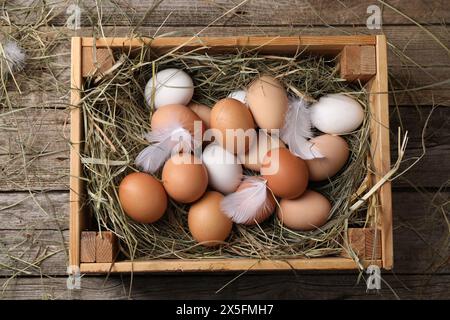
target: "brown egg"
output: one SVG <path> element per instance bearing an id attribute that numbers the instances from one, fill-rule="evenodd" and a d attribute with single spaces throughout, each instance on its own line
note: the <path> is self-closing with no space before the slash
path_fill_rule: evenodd
<path id="1" fill-rule="evenodd" d="M 205 105 L 192 102 L 191 101 L 188 105 L 188 106 L 203 122 L 206 128 L 209 128 L 210 126 L 211 108 Z"/>
<path id="2" fill-rule="evenodd" d="M 280 205 L 277 209 L 277 215 L 280 221 L 287 227 L 294 230 L 306 231 L 313 230 L 322 226 L 326 223 L 331 210 L 331 205 L 328 199 L 319 193 L 311 190 L 307 190 L 300 197 L 291 200 L 287 199 L 283 199 L 280 201 Z"/>
<path id="3" fill-rule="evenodd" d="M 246 106 L 238 100 L 231 98 L 225 98 L 217 102 L 212 109 L 211 114 L 211 128 L 218 130 L 221 134 L 221 137 L 216 137 L 218 142 L 222 145 L 222 147 L 232 153 L 237 154 L 235 153 L 243 154 L 247 152 L 253 138 L 256 138 L 256 133 L 254 130 L 248 131 L 246 130 L 255 128 L 255 124 L 252 115 Z M 226 129 L 239 129 L 240 135 L 234 135 L 235 131 Z M 242 134 L 247 131 L 247 134 Z"/>
<path id="4" fill-rule="evenodd" d="M 276 196 L 289 199 L 297 198 L 305 191 L 308 184 L 308 169 L 304 160 L 294 155 L 286 148 L 271 149 L 264 158 L 261 168 L 261 174 L 267 181 L 268 186 Z"/>
<path id="5" fill-rule="evenodd" d="M 162 173 L 162 182 L 165 189 L 169 196 L 175 200 L 182 203 L 190 203 L 199 199 L 204 193 L 208 185 L 208 175 L 206 169 L 199 159 L 190 154 L 179 154 L 177 155 L 173 155 L 164 165 Z"/>
<path id="6" fill-rule="evenodd" d="M 268 151 L 274 148 L 285 148 L 285 145 L 280 139 L 272 137 L 269 135 L 261 131 L 258 136 L 257 140 L 252 143 L 248 151 L 244 156 L 240 155 L 240 160 L 245 167 L 251 170 L 260 171 L 261 164 L 265 155 L 266 155 Z"/>
<path id="7" fill-rule="evenodd" d="M 255 225 L 256 223 L 260 224 L 261 223 L 271 216 L 275 209 L 276 202 L 271 191 L 267 189 L 267 195 L 265 205 L 256 215 L 257 216 L 253 219 L 243 224 L 248 225 Z M 250 183 L 246 181 L 243 181 L 238 188 L 236 192 L 240 192 L 238 191 L 244 190 L 250 186 Z"/>
<path id="8" fill-rule="evenodd" d="M 262 76 L 253 82 L 248 89 L 247 96 L 247 102 L 257 125 L 261 128 L 268 129 L 281 129 L 284 123 L 285 117 L 288 107 L 288 100 L 287 93 L 282 84 L 274 78 L 270 76 Z"/>
<path id="9" fill-rule="evenodd" d="M 230 218 L 225 215 L 220 208 L 220 203 L 224 196 L 218 192 L 212 191 L 207 191 L 201 199 L 192 205 L 188 214 L 188 223 L 189 229 L 194 239 L 198 242 L 207 242 L 202 245 L 210 247 L 218 245 L 222 242 L 225 241 L 231 232 L 233 223 Z"/>
<path id="10" fill-rule="evenodd" d="M 119 186 L 119 200 L 124 211 L 129 217 L 138 222 L 143 223 L 153 223 L 162 217 L 167 207 L 167 195 L 161 183 L 151 175 L 145 173 L 137 172 L 128 175 L 122 180 Z"/>
<path id="11" fill-rule="evenodd" d="M 349 147 L 346 141 L 341 137 L 328 134 L 324 134 L 310 140 L 318 149 L 325 158 L 318 158 L 310 160 L 306 160 L 309 172 L 309 179 L 313 181 L 321 181 L 333 177 L 346 163 L 349 156 Z"/>
<path id="12" fill-rule="evenodd" d="M 169 128 L 174 125 L 181 125 L 185 129 L 189 131 L 194 136 L 194 124 L 196 120 L 203 135 L 204 127 L 203 123 L 199 117 L 190 109 L 183 105 L 173 104 L 171 105 L 166 105 L 159 108 L 153 113 L 151 120 L 151 126 L 153 131 L 158 130 L 163 130 Z"/>

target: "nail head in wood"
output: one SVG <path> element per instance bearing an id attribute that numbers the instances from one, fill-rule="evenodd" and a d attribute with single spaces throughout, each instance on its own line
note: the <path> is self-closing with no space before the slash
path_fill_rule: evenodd
<path id="1" fill-rule="evenodd" d="M 103 73 L 109 69 L 114 65 L 114 59 L 111 50 L 108 48 L 100 48 L 86 47 L 82 47 L 82 76 L 85 77 L 92 76 L 101 73 Z M 96 59 L 94 59 L 94 51 L 96 55 Z"/>
<path id="2" fill-rule="evenodd" d="M 94 231 L 83 231 L 81 234 L 81 242 L 80 257 L 80 261 L 84 263 L 90 263 L 95 262 L 96 258 L 96 239 L 97 233 Z"/>
<path id="3" fill-rule="evenodd" d="M 103 231 L 97 233 L 96 240 L 96 262 L 113 262 L 116 256 L 118 248 L 118 240 L 115 234 L 109 231 Z"/>
<path id="4" fill-rule="evenodd" d="M 376 56 L 375 47 L 370 45 L 364 46 L 356 46 L 345 46 L 341 53 L 340 60 L 340 77 L 348 81 L 353 82 L 359 80 L 362 82 L 366 82 L 372 78 L 376 73 Z"/>

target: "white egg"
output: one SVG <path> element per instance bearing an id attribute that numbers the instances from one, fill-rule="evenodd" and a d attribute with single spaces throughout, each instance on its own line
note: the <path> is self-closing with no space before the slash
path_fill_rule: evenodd
<path id="1" fill-rule="evenodd" d="M 181 70 L 173 68 L 169 68 L 158 72 L 155 77 L 155 79 L 151 78 L 148 82 L 145 88 L 145 97 L 147 105 L 150 105 L 154 94 L 154 104 L 155 108 L 170 104 L 178 104 L 187 105 L 192 98 L 194 91 L 193 81 L 187 73 Z"/>
<path id="2" fill-rule="evenodd" d="M 235 99 L 241 102 L 246 105 L 247 105 L 246 99 L 246 95 L 247 95 L 246 91 L 242 90 L 236 90 L 232 92 L 226 97 Z"/>
<path id="3" fill-rule="evenodd" d="M 362 124 L 364 117 L 364 111 L 361 105 L 354 99 L 348 96 L 341 94 L 330 94 L 320 98 L 319 101 L 313 104 L 310 109 L 310 113 L 312 125 L 324 133 L 333 134 L 344 134 L 352 132 Z"/>
<path id="4" fill-rule="evenodd" d="M 207 169 L 210 186 L 217 191 L 226 194 L 233 192 L 237 189 L 241 182 L 243 174 L 242 166 L 237 160 L 236 156 L 221 147 L 217 144 L 213 143 L 208 145 L 203 152 L 202 159 L 203 163 Z"/>

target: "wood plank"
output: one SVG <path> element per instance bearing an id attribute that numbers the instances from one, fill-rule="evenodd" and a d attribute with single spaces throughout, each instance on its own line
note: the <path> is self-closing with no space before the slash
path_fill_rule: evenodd
<path id="1" fill-rule="evenodd" d="M 438 195 L 431 193 L 423 195 L 415 192 L 398 191 L 393 193 L 394 237 L 394 245 L 395 259 L 394 270 L 395 274 L 428 273 L 450 273 L 450 267 L 447 262 L 448 256 L 448 245 L 446 225 L 442 214 L 450 200 L 450 192 L 444 192 Z M 56 228 L 52 230 L 39 230 L 39 225 L 32 229 L 35 213 L 41 210 L 34 202 L 24 208 L 19 205 L 0 211 L 3 217 L 13 216 L 22 221 L 23 228 L 15 227 L 4 219 L 0 219 L 0 264 L 12 265 L 20 267 L 24 265 L 11 260 L 6 254 L 9 248 L 15 248 L 10 254 L 17 256 L 24 254 L 24 259 L 30 262 L 35 260 L 39 253 L 48 250 L 52 252 L 64 249 L 61 243 L 61 233 Z M 66 275 L 67 255 L 61 251 L 50 259 L 42 264 L 40 269 L 30 269 L 34 274 L 59 275 Z M 51 198 L 55 211 L 56 216 L 65 216 L 68 220 L 68 193 L 65 192 Z M 0 276 L 10 275 L 13 271 L 0 267 Z M 67 245 L 68 232 L 63 227 L 63 234 Z M 26 229 L 26 220 L 30 218 L 30 224 Z M 69 225 L 66 221 L 65 228 Z M 50 246 L 50 250 L 45 248 Z"/>
<path id="2" fill-rule="evenodd" d="M 447 79 L 450 71 L 450 66 L 447 52 L 428 35 L 424 31 L 412 26 L 397 26 L 393 27 L 384 27 L 383 31 L 390 42 L 388 57 L 390 74 L 392 78 L 410 87 L 421 87 Z M 24 94 L 19 95 L 11 82 L 9 94 L 16 107 L 26 107 L 35 106 L 53 108 L 65 108 L 69 102 L 67 95 L 70 79 L 70 58 L 70 43 L 65 37 L 52 53 L 56 55 L 54 64 L 58 65 L 57 77 L 66 88 L 55 89 L 53 85 L 48 85 L 36 86 L 36 83 L 42 83 L 42 72 L 38 70 L 27 72 L 27 77 L 31 77 L 32 81 L 21 78 L 19 72 L 18 80 Z M 368 33 L 368 29 L 361 27 L 348 27 L 326 28 L 322 27 L 294 28 L 276 27 L 244 27 L 240 28 L 228 27 L 212 27 L 204 32 L 204 36 L 235 36 L 244 34 L 264 36 L 277 35 L 285 36 L 306 35 L 330 35 Z M 397 103 L 404 105 L 416 103 L 420 105 L 432 104 L 432 101 L 446 105 L 450 105 L 450 84 L 416 92 L 413 100 L 409 94 L 397 93 Z M 159 33 L 175 32 L 172 36 L 189 36 L 198 31 L 200 27 L 163 27 Z M 433 26 L 428 29 L 439 38 L 446 46 L 450 48 L 450 39 L 448 35 L 450 27 Z M 130 28 L 124 27 L 106 27 L 104 33 L 110 36 L 125 36 L 130 32 Z M 92 28 L 83 28 L 76 33 L 67 31 L 67 35 L 78 34 L 86 36 L 92 36 Z M 61 30 L 55 31 L 50 28 L 41 28 L 49 36 L 60 37 Z M 145 35 L 153 35 L 157 27 L 146 27 L 138 31 Z M 409 59 L 397 57 L 399 51 L 407 55 Z M 403 89 L 401 85 L 393 82 L 394 88 Z M 425 69 L 420 69 L 416 65 L 422 65 Z"/>
<path id="3" fill-rule="evenodd" d="M 67 140 L 70 121 L 65 110 L 30 109 L 15 113 L 15 120 L 11 117 L 0 117 L 0 177 L 3 181 L 0 185 L 0 190 L 6 191 L 15 190 L 68 190 L 69 180 L 69 149 Z M 424 187 L 439 187 L 447 180 L 450 169 L 450 161 L 441 161 L 448 157 L 450 147 L 448 143 L 450 135 L 450 109 L 446 107 L 438 107 L 433 111 L 424 137 L 427 147 L 425 155 L 417 165 L 398 180 L 393 181 L 393 187 L 410 187 L 412 183 Z M 398 109 L 390 108 L 391 143 L 392 163 L 397 159 L 397 127 L 402 124 L 404 129 L 409 131 L 409 143 L 403 169 L 410 165 L 422 152 L 422 129 L 431 110 L 430 106 L 417 109 L 409 106 L 403 106 Z M 24 168 L 24 161 L 19 152 L 22 146 L 30 152 L 25 158 L 26 170 Z M 20 128 L 21 136 L 29 143 L 21 144 L 17 136 L 16 126 Z"/>
<path id="4" fill-rule="evenodd" d="M 269 0 L 249 1 L 239 6 L 242 1 L 232 1 L 218 0 L 213 2 L 198 0 L 165 0 L 151 12 L 152 4 L 136 0 L 126 0 L 118 2 L 100 2 L 100 7 L 103 19 L 102 26 L 113 25 L 125 26 L 141 24 L 147 26 L 160 26 L 163 22 L 172 26 L 207 25 L 212 23 L 219 26 L 228 25 L 283 25 L 287 26 L 310 25 L 344 25 L 365 25 L 368 17 L 367 8 L 375 2 L 368 0 L 357 0 L 337 1 L 317 0 L 313 2 L 305 0 L 293 2 L 287 1 L 275 3 Z M 445 1 L 434 0 L 428 1 L 413 0 L 409 1 L 391 0 L 390 4 L 420 23 L 449 23 L 450 18 Z M 47 3 L 38 2 L 36 13 L 40 11 L 42 6 L 48 9 L 52 8 L 55 16 L 50 23 L 56 26 L 66 25 L 69 15 L 66 11 L 69 4 L 60 1 Z M 81 15 L 81 26 L 89 25 L 98 19 L 96 4 L 95 0 L 86 0 L 79 3 L 82 10 Z M 392 10 L 384 7 L 383 14 L 383 24 L 411 24 L 411 22 Z M 15 23 L 26 23 L 33 19 L 33 15 L 26 17 L 16 10 L 11 16 Z M 32 5 L 33 0 L 21 1 L 22 6 Z M 6 3 L 6 9 L 13 5 Z M 231 11 L 235 6 L 236 10 Z"/>
<path id="5" fill-rule="evenodd" d="M 324 258 L 307 259 L 273 260 L 237 259 L 215 259 L 214 261 L 208 260 L 181 260 L 181 259 L 137 261 L 133 262 L 127 261 L 120 261 L 111 266 L 111 263 L 82 263 L 79 270 L 83 273 L 108 273 L 108 271 L 113 273 L 132 272 L 147 272 L 151 271 L 156 272 L 216 272 L 241 271 L 252 270 L 252 271 L 297 270 L 357 270 L 358 266 L 352 259 L 340 257 L 322 257 Z M 361 264 L 366 267 L 372 264 L 381 267 L 383 262 L 380 260 L 372 261 L 361 261 Z"/>
<path id="6" fill-rule="evenodd" d="M 17 275 L 21 276 L 28 275 L 65 275 L 67 271 L 68 259 L 68 251 L 67 253 L 69 231 L 65 230 L 61 231 L 57 230 L 36 230 L 31 227 L 20 230 L 0 230 L 0 276 L 6 276 Z"/>
<path id="7" fill-rule="evenodd" d="M 269 275 L 245 274 L 228 285 L 218 293 L 215 293 L 234 278 L 236 274 L 162 275 L 134 276 L 130 298 L 139 300 L 144 299 L 271 299 L 277 300 L 292 299 L 429 299 L 450 299 L 450 275 L 438 275 L 433 277 L 420 275 L 403 275 L 399 276 L 388 274 L 382 275 L 384 281 L 379 292 L 367 292 L 364 278 L 358 283 L 356 274 L 342 274 L 316 273 L 308 275 L 301 275 L 290 272 L 285 272 Z M 105 277 L 85 277 L 81 279 L 81 290 L 69 291 L 66 287 L 66 278 L 25 278 L 15 279 L 7 284 L 1 298 L 8 299 L 80 299 L 86 300 L 97 299 L 129 299 L 130 276 L 123 277 L 111 276 L 105 281 Z M 0 287 L 5 283 L 7 279 L 0 279 Z"/>
<path id="8" fill-rule="evenodd" d="M 70 189 L 70 235 L 69 266 L 78 266 L 80 261 L 80 236 L 83 225 L 82 213 L 80 200 L 83 192 L 83 184 L 81 179 L 82 169 L 80 154 L 82 139 L 82 116 L 81 109 L 78 105 L 81 98 L 82 78 L 81 70 L 82 66 L 82 53 L 81 38 L 76 37 L 72 38 L 71 57 L 71 106 L 70 129 L 70 142 L 71 146 L 70 153 L 70 175 L 69 179 Z"/>
<path id="9" fill-rule="evenodd" d="M 69 197 L 68 192 L 49 192 L 35 193 L 23 192 L 5 193 L 3 191 L 0 195 L 0 230 L 23 230 L 27 229 L 48 230 L 63 230 L 67 228 L 69 223 L 68 211 L 69 209 Z"/>
<path id="10" fill-rule="evenodd" d="M 365 82 L 371 79 L 376 73 L 376 61 L 375 46 L 345 46 L 340 55 L 340 77 L 350 82 L 358 81 Z"/>
<path id="11" fill-rule="evenodd" d="M 387 92 L 388 88 L 387 59 L 387 48 L 386 39 L 384 35 L 377 36 L 376 54 L 377 58 L 376 69 L 376 76 L 373 82 L 370 86 L 371 115 L 375 118 L 371 130 L 371 156 L 373 163 L 374 177 L 374 184 L 381 180 L 391 169 L 389 120 L 389 109 Z M 378 222 L 381 229 L 382 255 L 383 267 L 387 269 L 391 269 L 393 264 L 393 241 L 392 236 L 393 232 L 392 221 L 392 190 L 391 182 L 387 181 L 378 191 L 379 211 L 380 219 Z"/>

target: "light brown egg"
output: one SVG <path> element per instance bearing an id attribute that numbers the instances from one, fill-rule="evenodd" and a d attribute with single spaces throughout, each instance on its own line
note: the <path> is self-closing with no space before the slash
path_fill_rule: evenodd
<path id="1" fill-rule="evenodd" d="M 127 215 L 134 220 L 141 223 L 153 223 L 162 217 L 167 207 L 167 195 L 161 183 L 151 175 L 145 173 L 137 172 L 128 175 L 122 180 L 119 186 L 119 198 L 122 208 Z"/>
<path id="2" fill-rule="evenodd" d="M 256 133 L 254 130 L 248 131 L 247 130 L 256 128 L 252 115 L 246 106 L 238 100 L 231 98 L 225 98 L 217 102 L 212 109 L 211 114 L 211 123 L 210 121 L 211 128 L 216 129 L 221 133 L 221 137 L 217 137 L 218 142 L 222 145 L 223 148 L 234 154 L 243 154 L 247 152 L 252 141 L 252 139 L 256 138 Z M 238 130 L 242 133 L 238 136 L 234 135 L 234 131 L 226 129 Z M 250 135 L 243 135 L 247 131 Z"/>
<path id="3" fill-rule="evenodd" d="M 280 221 L 287 227 L 294 230 L 305 231 L 313 230 L 322 226 L 325 224 L 329 216 L 331 209 L 331 205 L 328 199 L 319 193 L 311 190 L 307 190 L 300 197 L 291 200 L 287 199 L 283 199 L 280 201 L 280 205 L 277 209 L 277 215 Z"/>
<path id="4" fill-rule="evenodd" d="M 203 122 L 207 130 L 210 126 L 211 108 L 205 105 L 192 102 L 191 101 L 188 105 L 188 106 Z"/>
<path id="5" fill-rule="evenodd" d="M 169 196 L 175 200 L 182 203 L 190 203 L 199 199 L 204 193 L 208 185 L 208 176 L 206 168 L 201 162 L 201 160 L 190 154 L 180 154 L 176 155 L 173 155 L 164 165 L 162 173 L 162 182 L 165 189 Z"/>
<path id="6" fill-rule="evenodd" d="M 268 129 L 281 129 L 284 123 L 285 117 L 288 107 L 288 99 L 286 90 L 280 82 L 271 76 L 262 76 L 253 82 L 248 89 L 247 94 L 247 102 L 257 125 L 261 128 Z"/>
<path id="7" fill-rule="evenodd" d="M 151 120 L 151 126 L 153 131 L 158 130 L 163 130 L 169 128 L 174 125 L 181 125 L 185 129 L 189 131 L 194 136 L 194 122 L 197 121 L 199 127 L 202 131 L 201 130 L 202 135 L 204 131 L 204 125 L 200 118 L 190 109 L 183 105 L 173 104 L 171 105 L 166 105 L 159 108 L 153 113 Z"/>
<path id="8" fill-rule="evenodd" d="M 271 216 L 275 209 L 276 202 L 273 196 L 272 192 L 269 191 L 271 190 L 267 190 L 267 193 L 265 205 L 260 211 L 256 213 L 256 217 L 253 219 L 243 224 L 248 225 L 254 225 L 257 223 L 259 224 L 263 222 L 268 218 Z M 240 185 L 236 191 L 237 192 L 244 190 L 250 186 L 250 183 L 246 181 L 243 181 Z"/>
<path id="9" fill-rule="evenodd" d="M 272 137 L 270 135 L 260 132 L 257 139 L 251 145 L 248 151 L 244 156 L 240 155 L 240 160 L 245 167 L 251 170 L 260 171 L 261 164 L 265 155 L 266 155 L 268 151 L 274 148 L 285 148 L 285 145 L 280 139 Z"/>
<path id="10" fill-rule="evenodd" d="M 207 191 L 203 197 L 191 206 L 188 215 L 188 223 L 189 229 L 194 239 L 198 242 L 206 242 L 202 245 L 209 247 L 215 246 L 226 240 L 231 232 L 233 223 L 222 211 L 220 207 L 220 203 L 224 196 L 218 192 L 212 191 Z"/>
<path id="11" fill-rule="evenodd" d="M 310 140 L 318 149 L 325 158 L 319 158 L 308 160 L 306 162 L 309 172 L 309 179 L 312 181 L 321 181 L 330 178 L 340 171 L 340 169 L 344 167 L 349 157 L 349 147 L 346 141 L 341 137 L 328 134 L 324 134 Z"/>
<path id="12" fill-rule="evenodd" d="M 291 199 L 298 197 L 305 191 L 308 184 L 308 169 L 304 160 L 294 155 L 286 148 L 271 149 L 264 158 L 261 168 L 261 174 L 267 181 L 267 185 L 272 192 L 277 196 L 284 198 Z"/>

